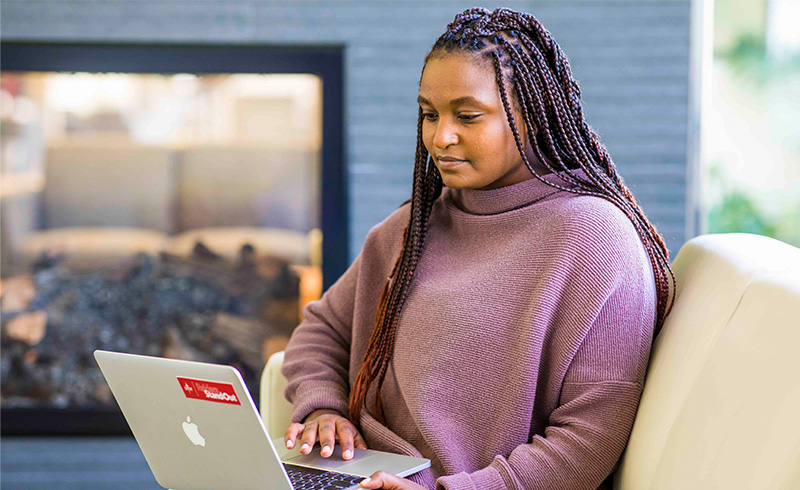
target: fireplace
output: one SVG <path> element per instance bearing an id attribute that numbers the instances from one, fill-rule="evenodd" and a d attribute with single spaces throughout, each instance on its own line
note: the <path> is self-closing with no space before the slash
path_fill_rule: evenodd
<path id="1" fill-rule="evenodd" d="M 90 354 L 96 348 L 231 364 L 239 367 L 256 401 L 260 370 L 268 354 L 280 348 L 299 320 L 301 305 L 315 298 L 343 272 L 347 264 L 346 186 L 344 165 L 342 51 L 340 47 L 59 44 L 3 43 L 2 71 L 7 95 L 17 89 L 24 73 L 41 83 L 45 74 L 63 78 L 53 91 L 73 106 L 58 122 L 69 137 L 57 143 L 46 143 L 40 159 L 17 144 L 5 145 L 3 158 L 2 383 L 2 434 L 128 433 L 128 429 Z M 140 110 L 136 125 L 115 110 L 80 112 L 81 97 L 110 77 L 139 94 L 157 92 L 162 85 L 200 94 L 206 109 L 177 107 L 182 93 L 167 95 L 154 111 L 183 117 L 167 138 L 163 123 Z M 219 136 L 227 112 L 220 86 L 235 97 L 228 127 L 238 131 L 234 143 Z M 28 134 L 22 124 L 7 124 L 3 143 Z M 319 97 L 317 107 L 297 91 L 306 86 Z M 291 126 L 316 111 L 316 126 Z M 271 87 L 283 96 L 260 96 Z"/>

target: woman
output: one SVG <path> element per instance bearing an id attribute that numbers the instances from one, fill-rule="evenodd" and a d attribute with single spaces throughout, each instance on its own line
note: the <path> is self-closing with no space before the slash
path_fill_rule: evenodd
<path id="1" fill-rule="evenodd" d="M 405 480 L 380 471 L 360 484 L 366 488 L 409 489 L 595 488 L 608 482 L 627 441 L 641 394 L 652 339 L 671 307 L 668 250 L 617 173 L 609 155 L 583 117 L 578 86 L 558 45 L 534 17 L 506 9 L 489 10 L 474 8 L 458 15 L 427 55 L 420 82 L 418 133 L 412 199 L 371 230 L 356 261 L 319 301 L 308 304 L 286 350 L 283 372 L 289 383 L 285 394 L 295 407 L 285 438 L 287 448 L 299 443 L 306 454 L 318 439 L 327 458 L 338 439 L 345 459 L 351 459 L 353 447 L 378 449 L 432 459 L 432 467 Z"/>

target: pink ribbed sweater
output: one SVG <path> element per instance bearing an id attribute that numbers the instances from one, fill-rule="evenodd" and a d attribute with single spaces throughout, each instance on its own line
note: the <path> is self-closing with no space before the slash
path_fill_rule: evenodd
<path id="1" fill-rule="evenodd" d="M 655 286 L 649 259 L 632 224 L 618 208 L 601 198 L 560 191 L 534 179 L 489 191 L 444 189 L 432 210 L 425 246 L 398 324 L 394 354 L 382 391 L 387 418 L 386 427 L 363 411 L 360 429 L 370 448 L 429 458 L 433 466 L 409 478 L 428 488 L 460 490 L 525 489 L 595 489 L 613 472 L 630 434 L 648 362 L 655 317 Z M 348 393 L 361 364 L 374 325 L 379 295 L 399 252 L 410 205 L 403 206 L 371 230 L 357 259 L 319 301 L 308 304 L 287 348 L 282 371 L 289 383 L 285 395 L 294 405 L 292 421 L 302 421 L 311 411 L 326 407 L 348 415 Z M 374 386 L 366 407 L 374 415 Z M 545 178 L 569 186 L 556 173 Z"/>

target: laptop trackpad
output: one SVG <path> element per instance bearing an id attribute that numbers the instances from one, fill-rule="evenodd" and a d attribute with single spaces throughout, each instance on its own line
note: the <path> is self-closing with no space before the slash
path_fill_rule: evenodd
<path id="1" fill-rule="evenodd" d="M 341 446 L 336 444 L 332 455 L 324 459 L 320 454 L 320 445 L 316 443 L 311 453 L 304 455 L 299 452 L 299 446 L 290 450 L 285 447 L 283 437 L 272 440 L 282 461 L 286 463 L 366 477 L 371 475 L 375 472 L 381 470 L 400 476 L 409 476 L 431 465 L 429 460 L 379 451 L 354 448 L 354 457 L 350 460 L 342 460 Z"/>

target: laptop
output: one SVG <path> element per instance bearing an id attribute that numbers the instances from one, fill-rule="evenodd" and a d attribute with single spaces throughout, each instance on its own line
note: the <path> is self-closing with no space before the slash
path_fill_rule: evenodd
<path id="1" fill-rule="evenodd" d="M 358 482 L 380 469 L 404 477 L 430 466 L 430 460 L 372 450 L 355 449 L 353 459 L 344 461 L 338 443 L 329 459 L 321 457 L 318 443 L 310 455 L 302 455 L 297 448 L 290 450 L 285 448 L 282 437 L 273 440 L 268 433 L 238 370 L 229 366 L 95 350 L 95 358 L 158 483 L 163 487 L 178 490 L 214 489 L 249 490 L 261 489 L 298 490 L 317 488 L 361 488 Z"/>

